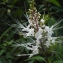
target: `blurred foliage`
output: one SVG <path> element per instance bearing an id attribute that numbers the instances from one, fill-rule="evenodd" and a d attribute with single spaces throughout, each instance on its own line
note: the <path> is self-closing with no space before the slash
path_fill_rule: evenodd
<path id="1" fill-rule="evenodd" d="M 16 43 L 21 43 L 21 42 L 25 43 L 32 40 L 33 39 L 28 38 L 24 39 L 21 35 L 20 37 L 19 34 L 16 34 L 16 31 L 13 27 L 12 29 L 12 24 L 16 23 L 17 19 L 22 23 L 25 25 L 27 24 L 26 19 L 24 15 L 28 10 L 30 6 L 29 7 L 31 0 L 0 0 L 0 63 L 22 63 L 20 62 L 27 63 L 43 63 L 41 62 L 45 63 L 44 58 L 43 58 L 39 56 L 34 57 L 29 59 L 28 58 L 27 56 L 23 57 L 17 56 L 15 55 L 22 53 L 28 53 L 32 51 L 28 51 L 28 50 L 21 47 L 13 47 L 13 44 Z M 43 14 L 45 18 L 44 19 L 46 20 L 46 24 L 50 26 L 56 22 L 57 22 L 61 19 L 63 18 L 63 1 L 61 0 L 62 1 L 58 0 L 38 0 L 40 1 L 36 0 L 35 1 L 34 3 L 39 12 L 42 14 L 41 18 L 43 18 Z M 63 57 L 62 53 L 63 55 L 63 51 L 62 48 L 63 50 L 63 45 L 61 44 L 62 45 L 57 44 L 55 48 L 56 52 L 53 52 L 53 55 L 49 56 L 51 54 L 48 54 L 49 62 L 52 63 L 50 62 L 55 63 L 63 63 Z M 57 37 L 58 36 L 63 35 L 63 33 L 62 35 L 63 29 L 61 29 L 58 31 L 59 30 L 55 31 Z M 61 22 L 59 26 L 62 26 L 63 24 L 63 22 Z M 38 60 L 40 61 L 37 61 Z"/>

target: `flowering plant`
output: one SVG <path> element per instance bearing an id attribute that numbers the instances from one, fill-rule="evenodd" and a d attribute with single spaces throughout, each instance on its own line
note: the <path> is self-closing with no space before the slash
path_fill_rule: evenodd
<path id="1" fill-rule="evenodd" d="M 21 56 L 29 55 L 29 58 L 32 57 L 37 54 L 41 54 L 46 55 L 46 54 L 49 48 L 50 49 L 50 47 L 56 45 L 56 44 L 61 42 L 61 41 L 57 39 L 61 37 L 57 37 L 53 36 L 54 32 L 54 30 L 60 29 L 55 27 L 62 21 L 62 20 L 56 23 L 50 27 L 45 24 L 45 20 L 43 16 L 43 18 L 41 18 L 41 15 L 34 6 L 33 8 L 31 7 L 26 15 L 26 17 L 28 21 L 28 25 L 26 26 L 22 25 L 19 21 L 17 22 L 18 26 L 18 30 L 19 34 L 23 35 L 24 38 L 28 37 L 32 37 L 30 38 L 34 41 L 31 42 L 18 44 L 15 46 L 19 46 L 24 47 L 32 52 L 29 54 L 21 54 Z M 21 28 L 21 30 L 19 33 L 19 28 Z M 36 39 L 31 38 L 33 37 Z M 60 26 L 60 28 L 61 28 L 61 27 Z M 50 51 L 50 52 L 51 52 L 52 51 Z M 19 55 L 18 54 L 18 56 L 19 56 Z"/>

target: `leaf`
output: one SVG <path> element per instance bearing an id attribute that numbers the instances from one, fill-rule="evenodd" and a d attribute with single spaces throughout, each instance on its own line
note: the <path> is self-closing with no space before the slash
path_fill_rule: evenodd
<path id="1" fill-rule="evenodd" d="M 63 60 L 63 46 L 62 48 L 63 45 L 59 44 L 56 44 L 54 48 L 53 57 L 55 59 L 59 60 Z"/>
<path id="2" fill-rule="evenodd" d="M 34 60 L 33 60 L 28 63 L 34 63 Z"/>
<path id="3" fill-rule="evenodd" d="M 2 63 L 1 60 L 0 63 Z"/>
<path id="4" fill-rule="evenodd" d="M 2 57 L 1 59 L 2 63 L 8 63 L 8 61 L 7 59 L 6 61 L 7 57 Z"/>
<path id="5" fill-rule="evenodd" d="M 0 37 L 0 39 L 10 30 L 11 30 L 12 27 L 8 28 Z"/>
<path id="6" fill-rule="evenodd" d="M 63 61 L 59 60 L 55 61 L 52 63 L 63 63 Z"/>
<path id="7" fill-rule="evenodd" d="M 52 17 L 51 17 L 48 22 L 48 26 L 51 26 L 55 24 L 56 20 Z"/>
<path id="8" fill-rule="evenodd" d="M 27 60 L 36 60 L 41 61 L 41 60 L 45 61 L 45 59 L 44 58 L 40 56 L 35 56 L 37 57 L 33 57 Z"/>
<path id="9" fill-rule="evenodd" d="M 5 51 L 7 50 L 1 50 L 0 53 L 0 57 Z"/>
<path id="10" fill-rule="evenodd" d="M 34 60 L 40 61 L 40 62 L 42 61 L 46 61 L 43 57 L 39 56 L 34 56 L 36 57 L 32 57 L 28 59 L 21 62 L 21 63 L 25 61 Z"/>
<path id="11" fill-rule="evenodd" d="M 41 10 L 44 6 L 44 4 L 40 5 L 39 6 L 39 10 Z"/>
<path id="12" fill-rule="evenodd" d="M 58 45 L 59 46 L 54 49 L 60 53 L 63 53 L 63 45 L 62 44 L 58 44 Z"/>
<path id="13" fill-rule="evenodd" d="M 15 3 L 19 0 L 13 0 L 13 3 Z"/>
<path id="14" fill-rule="evenodd" d="M 56 5 L 57 6 L 61 7 L 57 0 L 47 0 L 47 1 L 52 3 Z"/>

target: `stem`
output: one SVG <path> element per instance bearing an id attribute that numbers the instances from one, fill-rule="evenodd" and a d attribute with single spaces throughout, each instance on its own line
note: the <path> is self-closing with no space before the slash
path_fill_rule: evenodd
<path id="1" fill-rule="evenodd" d="M 34 9 L 34 0 L 32 0 L 32 6 Z"/>
<path id="2" fill-rule="evenodd" d="M 35 19 L 34 20 L 36 23 L 36 31 L 38 31 L 38 23 L 36 22 L 38 22 L 36 18 L 36 16 L 34 16 Z"/>
<path id="3" fill-rule="evenodd" d="M 44 53 L 45 58 L 46 56 L 46 63 L 50 63 L 47 56 L 44 46 L 43 42 L 45 42 L 45 38 L 44 40 L 45 36 L 44 34 L 45 34 L 43 31 L 43 38 L 40 39 L 41 47 L 41 49 Z"/>
<path id="4" fill-rule="evenodd" d="M 49 11 L 48 3 L 47 2 L 43 0 L 44 5 L 46 9 L 45 11 L 50 15 L 50 9 Z"/>
<path id="5" fill-rule="evenodd" d="M 33 11 L 34 5 L 34 0 L 32 0 L 30 4 L 30 7 Z"/>

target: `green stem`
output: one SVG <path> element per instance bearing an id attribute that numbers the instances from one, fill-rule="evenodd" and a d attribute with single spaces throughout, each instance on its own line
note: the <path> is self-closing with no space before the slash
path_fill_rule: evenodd
<path id="1" fill-rule="evenodd" d="M 50 15 L 50 11 L 48 5 L 48 3 L 47 2 L 43 0 L 43 3 L 46 9 L 45 11 Z"/>
<path id="2" fill-rule="evenodd" d="M 42 41 L 41 44 L 41 49 L 44 53 L 44 55 L 46 58 L 46 63 L 49 63 L 49 61 L 46 54 Z"/>

